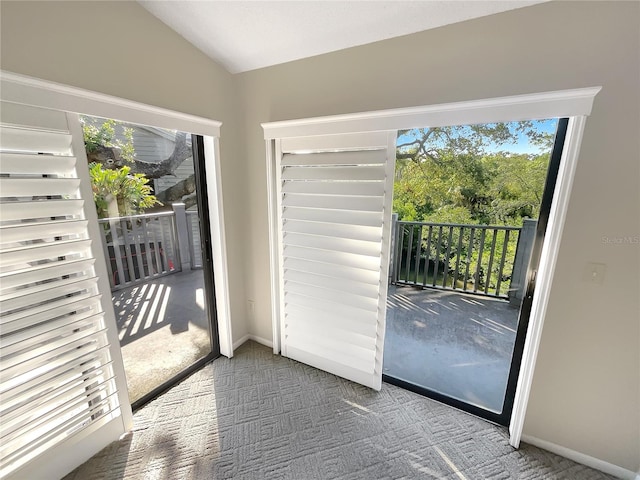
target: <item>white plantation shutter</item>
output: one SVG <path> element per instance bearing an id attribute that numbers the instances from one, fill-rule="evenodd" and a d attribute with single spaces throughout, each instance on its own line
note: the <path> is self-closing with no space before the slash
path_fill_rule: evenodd
<path id="1" fill-rule="evenodd" d="M 13 475 L 17 478 L 53 477 L 62 475 L 124 433 L 130 421 L 130 409 L 125 391 L 119 390 L 125 384 L 107 280 L 100 277 L 106 272 L 99 239 L 78 115 L 2 102 L 0 146 L 0 476 Z"/>
<path id="2" fill-rule="evenodd" d="M 277 205 L 279 231 L 281 346 L 283 355 L 376 389 L 381 389 L 386 293 L 390 238 L 391 207 L 395 153 L 395 132 L 377 132 L 365 134 L 338 135 L 279 139 L 275 141 Z"/>

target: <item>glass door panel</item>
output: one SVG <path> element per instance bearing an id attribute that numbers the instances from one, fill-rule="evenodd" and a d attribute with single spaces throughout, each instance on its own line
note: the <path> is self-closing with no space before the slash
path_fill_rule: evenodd
<path id="1" fill-rule="evenodd" d="M 189 133 L 148 126 L 123 123 L 108 119 L 82 116 L 84 137 L 103 245 L 109 272 L 111 291 L 131 402 L 136 406 L 152 397 L 195 364 L 211 357 L 213 353 L 212 320 L 208 303 L 214 297 L 205 276 L 210 275 L 200 231 L 208 225 L 206 214 L 201 208 L 203 193 L 200 188 L 200 169 L 203 159 L 196 153 L 194 162 L 193 138 Z"/>
<path id="2" fill-rule="evenodd" d="M 544 237 L 566 126 L 566 119 L 543 120 L 417 129 L 399 132 L 394 190 L 394 234 L 391 275 L 388 298 L 383 372 L 386 380 L 503 424 L 509 421 L 529 314 L 527 298 L 531 293 L 530 282 L 538 261 L 535 251 Z"/>

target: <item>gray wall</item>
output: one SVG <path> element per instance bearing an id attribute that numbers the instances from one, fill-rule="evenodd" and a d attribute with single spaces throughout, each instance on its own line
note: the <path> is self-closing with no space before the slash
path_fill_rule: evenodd
<path id="1" fill-rule="evenodd" d="M 234 77 L 145 10 L 135 2 L 24 2 L 2 1 L 0 5 L 1 36 L 0 65 L 3 70 L 28 75 L 221 121 L 221 156 L 230 284 L 231 309 L 234 341 L 247 334 L 245 318 L 245 296 L 242 276 L 243 250 L 239 239 L 244 235 L 243 224 L 234 220 L 243 216 L 244 173 L 236 146 L 239 142 L 238 94 Z"/>
<path id="2" fill-rule="evenodd" d="M 552 2 L 235 76 L 231 76 L 134 3 L 15 3 L 2 1 L 2 68 L 223 121 L 222 138 L 223 179 L 227 226 L 234 339 L 248 333 L 271 339 L 265 155 L 260 122 L 447 102 L 598 85 L 603 86 L 587 124 L 536 369 L 524 432 L 634 471 L 640 464 L 640 397 L 639 246 L 607 243 L 604 238 L 639 235 L 640 229 L 640 126 L 639 3 Z M 583 282 L 585 264 L 590 261 L 607 264 L 606 280 L 602 285 Z M 244 306 L 248 298 L 255 301 L 255 317 L 246 319 Z M 141 62 L 140 50 L 149 55 Z"/>
<path id="3" fill-rule="evenodd" d="M 586 127 L 527 414 L 525 433 L 636 471 L 640 462 L 640 404 L 639 245 L 613 246 L 601 238 L 640 234 L 639 63 L 639 3 L 550 2 L 399 38 L 311 58 L 240 75 L 247 149 L 247 257 L 245 276 L 248 297 L 256 301 L 256 318 L 250 319 L 249 330 L 256 335 L 271 339 L 266 197 L 265 155 L 260 122 L 467 100 L 602 85 Z M 606 281 L 601 285 L 583 282 L 584 268 L 589 261 L 607 264 Z"/>

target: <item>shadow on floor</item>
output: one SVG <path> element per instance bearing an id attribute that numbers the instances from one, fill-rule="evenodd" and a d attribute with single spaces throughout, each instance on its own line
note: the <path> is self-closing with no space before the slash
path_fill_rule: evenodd
<path id="1" fill-rule="evenodd" d="M 144 283 L 113 292 L 113 300 L 130 398 L 132 402 L 138 399 L 206 355 L 211 351 L 209 327 L 205 301 L 203 270 L 192 270 L 160 277 Z"/>
<path id="2" fill-rule="evenodd" d="M 160 277 L 141 284 L 114 291 L 112 298 L 118 327 L 121 346 L 128 344 L 166 326 L 170 326 L 172 333 L 177 334 L 188 331 L 191 324 L 202 329 L 208 329 L 206 315 L 203 270 L 192 270 Z"/>

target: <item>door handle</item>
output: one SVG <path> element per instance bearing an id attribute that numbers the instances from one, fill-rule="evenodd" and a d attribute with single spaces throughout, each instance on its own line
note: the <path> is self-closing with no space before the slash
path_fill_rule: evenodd
<path id="1" fill-rule="evenodd" d="M 527 286 L 526 296 L 528 299 L 532 299 L 535 289 L 536 282 L 537 278 L 537 273 L 538 273 L 537 269 L 532 271 L 530 279 Z"/>

